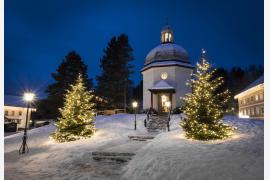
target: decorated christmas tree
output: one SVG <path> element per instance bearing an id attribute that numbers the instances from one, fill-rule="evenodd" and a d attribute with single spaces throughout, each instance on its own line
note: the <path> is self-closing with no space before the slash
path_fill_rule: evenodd
<path id="1" fill-rule="evenodd" d="M 202 52 L 201 63 L 197 63 L 196 73 L 192 75 L 191 80 L 187 84 L 192 88 L 192 93 L 186 95 L 184 99 L 185 105 L 183 111 L 186 116 L 180 124 L 184 131 L 187 138 L 202 140 L 221 139 L 228 138 L 232 133 L 233 129 L 234 128 L 222 122 L 222 119 L 227 111 L 226 106 L 228 102 L 229 98 L 229 91 L 227 90 L 220 92 L 217 91 L 219 87 L 224 83 L 222 77 L 218 77 L 214 78 L 213 75 L 215 71 L 211 69 L 211 64 L 208 63 L 206 57 L 206 52 L 203 48 Z"/>
<path id="2" fill-rule="evenodd" d="M 64 97 L 64 104 L 63 108 L 60 108 L 60 116 L 57 123 L 57 131 L 51 135 L 57 142 L 61 142 L 72 141 L 92 136 L 95 130 L 94 122 L 95 114 L 95 105 L 92 101 L 93 97 L 92 93 L 88 91 L 84 83 L 83 79 L 80 74 L 76 81 L 66 93 Z"/>

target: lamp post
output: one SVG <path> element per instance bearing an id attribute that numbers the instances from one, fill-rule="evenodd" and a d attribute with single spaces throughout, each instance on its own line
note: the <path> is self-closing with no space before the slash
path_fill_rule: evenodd
<path id="1" fill-rule="evenodd" d="M 134 108 L 135 117 L 134 126 L 134 130 L 136 130 L 136 125 L 137 127 L 136 122 L 136 111 L 138 104 L 135 100 L 132 104 L 133 110 Z"/>
<path id="2" fill-rule="evenodd" d="M 19 150 L 19 151 L 20 154 L 24 154 L 26 151 L 26 147 L 27 149 L 27 153 L 29 150 L 26 142 L 27 140 L 27 125 L 28 121 L 29 107 L 30 103 L 34 100 L 35 94 L 28 92 L 26 93 L 24 93 L 23 98 L 24 100 L 27 104 L 27 106 L 26 119 L 24 131 L 23 141 L 21 146 Z"/>
<path id="3" fill-rule="evenodd" d="M 171 107 L 171 103 L 172 102 L 169 101 L 165 102 L 165 106 L 169 109 L 168 119 L 167 124 L 168 131 L 170 131 L 170 119 Z"/>

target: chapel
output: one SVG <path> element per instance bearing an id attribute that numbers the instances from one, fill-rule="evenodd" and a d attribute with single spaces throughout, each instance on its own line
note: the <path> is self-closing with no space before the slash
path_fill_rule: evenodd
<path id="1" fill-rule="evenodd" d="M 143 109 L 147 109 L 152 108 L 159 112 L 159 113 L 166 112 L 177 107 L 181 107 L 183 104 L 183 98 L 187 93 L 191 92 L 191 88 L 187 86 L 187 80 L 189 80 L 194 69 L 194 66 L 190 63 L 190 59 L 187 51 L 181 46 L 174 43 L 174 36 L 173 29 L 168 24 L 162 28 L 161 33 L 160 40 L 160 44 L 151 50 L 147 55 L 145 59 L 143 68 L 141 70 L 143 77 Z"/>

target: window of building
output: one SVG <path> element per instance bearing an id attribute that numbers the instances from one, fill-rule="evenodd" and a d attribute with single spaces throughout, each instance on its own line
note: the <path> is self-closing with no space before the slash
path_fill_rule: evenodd
<path id="1" fill-rule="evenodd" d="M 22 111 L 19 111 L 18 115 L 19 114 L 20 117 L 22 115 Z"/>
<path id="2" fill-rule="evenodd" d="M 259 115 L 260 114 L 260 110 L 258 106 L 256 108 L 256 115 Z"/>
<path id="3" fill-rule="evenodd" d="M 5 116 L 8 116 L 8 111 L 6 109 L 5 114 Z"/>
<path id="4" fill-rule="evenodd" d="M 18 119 L 17 122 L 17 124 L 21 124 L 21 119 Z"/>
<path id="5" fill-rule="evenodd" d="M 260 100 L 263 100 L 264 99 L 263 94 L 260 94 Z"/>
<path id="6" fill-rule="evenodd" d="M 251 111 L 251 115 L 254 115 L 254 108 L 251 108 L 250 111 Z"/>
<path id="7" fill-rule="evenodd" d="M 257 93 L 255 96 L 255 100 L 258 101 L 259 99 L 259 95 Z"/>
<path id="8" fill-rule="evenodd" d="M 254 96 L 251 96 L 251 101 L 254 101 Z"/>
<path id="9" fill-rule="evenodd" d="M 247 103 L 246 102 L 245 98 L 243 101 L 243 104 Z"/>
<path id="10" fill-rule="evenodd" d="M 14 116 L 15 115 L 15 111 L 12 111 L 11 114 L 11 116 Z"/>

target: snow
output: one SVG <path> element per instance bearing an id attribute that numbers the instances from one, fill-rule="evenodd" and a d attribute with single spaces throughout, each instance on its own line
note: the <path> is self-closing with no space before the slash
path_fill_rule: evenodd
<path id="1" fill-rule="evenodd" d="M 147 55 L 145 59 L 145 63 L 144 65 L 154 62 L 158 60 L 180 60 L 186 63 L 189 63 L 189 56 L 187 52 L 182 46 L 172 43 L 163 43 L 165 44 L 161 44 L 152 49 Z"/>
<path id="2" fill-rule="evenodd" d="M 167 89 L 175 89 L 173 86 L 169 85 L 166 81 L 162 80 L 161 80 L 157 82 L 154 86 L 150 88 L 150 90 L 154 90 Z"/>
<path id="3" fill-rule="evenodd" d="M 143 124 L 145 115 L 137 115 L 137 131 L 134 131 L 134 115 L 130 114 L 119 114 L 111 116 L 98 116 L 96 122 L 97 131 L 92 138 L 84 139 L 78 141 L 66 143 L 57 143 L 49 138 L 49 134 L 55 130 L 54 124 L 30 130 L 28 134 L 29 136 L 27 142 L 30 150 L 28 154 L 19 155 L 18 150 L 21 144 L 21 140 L 23 133 L 20 133 L 5 137 L 5 179 L 95 179 L 128 179 L 132 180 L 157 179 L 174 179 L 189 180 L 208 179 L 206 180 L 233 179 L 258 180 L 263 179 L 263 132 L 264 124 L 262 120 L 254 120 L 242 119 L 232 116 L 227 116 L 225 119 L 226 123 L 233 124 L 237 129 L 233 137 L 227 140 L 210 141 L 206 142 L 188 140 L 184 136 L 182 130 L 179 126 L 180 116 L 176 114 L 172 116 L 170 132 L 164 132 L 158 135 L 152 140 L 144 142 L 128 140 L 128 135 L 132 135 L 147 134 Z M 93 161 L 91 155 L 92 151 L 132 152 L 136 154 L 131 161 L 125 164 L 114 164 L 98 162 Z"/>

